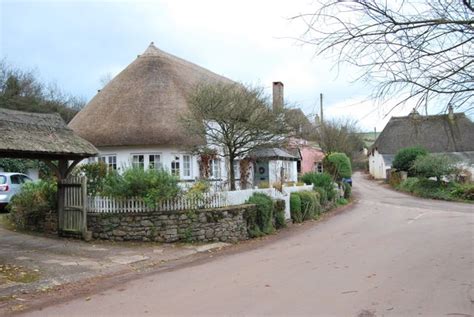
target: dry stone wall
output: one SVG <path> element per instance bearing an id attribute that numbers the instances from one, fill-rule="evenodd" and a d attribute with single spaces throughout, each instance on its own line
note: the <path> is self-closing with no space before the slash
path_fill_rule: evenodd
<path id="1" fill-rule="evenodd" d="M 142 241 L 175 242 L 179 241 L 194 242 L 210 242 L 214 241 L 235 242 L 248 239 L 247 226 L 245 218 L 246 212 L 255 209 L 255 205 L 240 205 L 221 208 L 184 211 L 138 213 L 89 213 L 87 218 L 88 230 L 92 232 L 93 238 L 98 239 L 118 241 Z"/>

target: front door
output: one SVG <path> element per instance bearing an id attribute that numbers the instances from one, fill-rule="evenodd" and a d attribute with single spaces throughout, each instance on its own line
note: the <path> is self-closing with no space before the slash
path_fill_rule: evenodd
<path id="1" fill-rule="evenodd" d="M 254 183 L 255 186 L 257 186 L 262 182 L 269 182 L 269 162 L 267 161 L 262 161 L 258 162 L 258 160 L 255 164 Z"/>

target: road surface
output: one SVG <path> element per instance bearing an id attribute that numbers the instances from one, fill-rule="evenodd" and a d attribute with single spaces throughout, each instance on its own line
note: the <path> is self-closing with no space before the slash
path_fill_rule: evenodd
<path id="1" fill-rule="evenodd" d="M 94 294 L 25 314 L 27 316 L 114 316 L 213 315 L 286 315 L 340 316 L 473 316 L 474 247 L 473 242 L 474 209 L 472 205 L 419 199 L 392 191 L 356 175 L 353 186 L 359 200 L 353 208 L 326 221 L 309 226 L 284 239 L 278 239 L 259 248 L 219 257 L 207 262 L 172 271 L 153 274 L 124 284 L 98 294 Z"/>

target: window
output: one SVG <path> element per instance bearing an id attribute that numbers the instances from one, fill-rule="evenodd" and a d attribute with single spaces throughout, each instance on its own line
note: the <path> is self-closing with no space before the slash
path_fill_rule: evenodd
<path id="1" fill-rule="evenodd" d="M 234 160 L 233 166 L 235 179 L 240 179 L 240 161 L 238 160 Z"/>
<path id="2" fill-rule="evenodd" d="M 180 176 L 180 157 L 176 155 L 171 163 L 171 174 L 178 177 Z"/>
<path id="3" fill-rule="evenodd" d="M 132 155 L 132 166 L 133 168 L 144 169 L 144 155 Z"/>
<path id="4" fill-rule="evenodd" d="M 319 173 L 322 173 L 323 171 L 323 167 L 322 162 L 317 162 L 319 163 L 315 163 L 315 167 L 314 170 Z"/>
<path id="5" fill-rule="evenodd" d="M 111 169 L 116 170 L 117 168 L 117 164 L 116 155 L 103 155 L 98 158 L 98 161 L 103 163 L 107 165 L 108 169 Z"/>
<path id="6" fill-rule="evenodd" d="M 89 164 L 94 163 L 95 163 L 97 158 L 95 157 L 89 157 L 87 160 Z"/>
<path id="7" fill-rule="evenodd" d="M 189 155 L 183 155 L 183 177 L 191 177 L 191 156 Z"/>
<path id="8" fill-rule="evenodd" d="M 210 161 L 210 178 L 215 179 L 219 179 L 221 178 L 220 161 L 219 159 L 214 159 Z"/>
<path id="9" fill-rule="evenodd" d="M 0 184 L 5 184 L 7 181 L 5 176 L 1 175 L 0 176 Z"/>
<path id="10" fill-rule="evenodd" d="M 160 170 L 158 169 L 163 169 L 163 168 L 161 160 L 161 156 L 158 154 L 152 154 L 154 155 L 149 155 L 149 169 L 155 169 Z"/>

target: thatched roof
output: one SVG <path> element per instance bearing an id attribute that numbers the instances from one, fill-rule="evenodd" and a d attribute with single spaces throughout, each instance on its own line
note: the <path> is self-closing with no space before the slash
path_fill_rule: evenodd
<path id="1" fill-rule="evenodd" d="M 69 125 L 77 134 L 98 146 L 158 145 L 166 145 L 186 147 L 203 143 L 199 138 L 190 138 L 183 129 L 180 122 L 181 115 L 188 110 L 187 98 L 197 84 L 204 83 L 222 82 L 231 83 L 231 81 L 194 64 L 157 49 L 152 42 L 145 52 L 141 55 L 110 82 L 76 115 Z"/>
<path id="2" fill-rule="evenodd" d="M 63 158 L 68 159 L 83 158 L 93 156 L 97 154 L 97 150 L 92 144 L 78 136 L 69 128 L 58 114 L 30 113 L 0 108 L 0 129 L 1 133 L 0 142 L 0 157 L 7 157 L 30 158 L 45 159 L 43 158 L 58 159 Z"/>
<path id="3" fill-rule="evenodd" d="M 379 153 L 386 154 L 395 154 L 402 148 L 414 146 L 420 146 L 432 153 L 463 152 L 474 151 L 474 123 L 462 113 L 452 114 L 452 118 L 447 115 L 438 115 L 422 116 L 416 112 L 404 117 L 392 117 L 377 139 L 373 146 Z"/>

